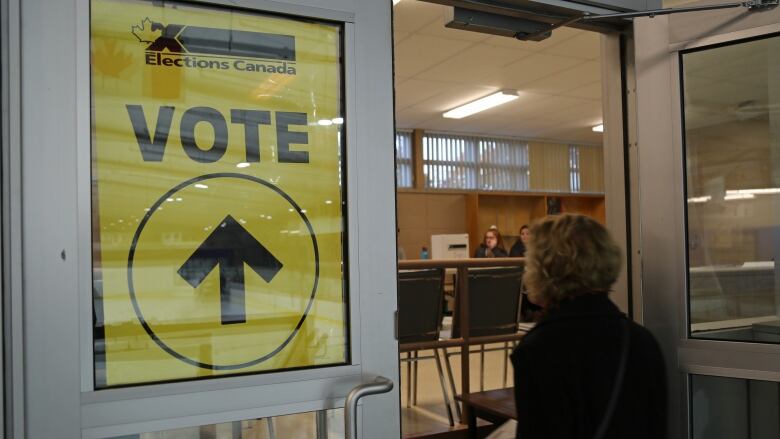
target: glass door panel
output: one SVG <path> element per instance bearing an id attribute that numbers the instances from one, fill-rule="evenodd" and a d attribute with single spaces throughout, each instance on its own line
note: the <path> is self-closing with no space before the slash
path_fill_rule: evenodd
<path id="1" fill-rule="evenodd" d="M 780 83 L 780 35 L 681 52 L 680 63 L 683 99 L 686 188 L 690 333 L 695 338 L 780 343 L 780 285 L 777 281 L 780 268 L 775 262 L 780 250 Z"/>

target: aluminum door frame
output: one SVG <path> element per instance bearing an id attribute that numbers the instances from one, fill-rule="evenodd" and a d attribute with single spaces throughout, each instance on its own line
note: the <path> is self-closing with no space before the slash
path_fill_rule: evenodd
<path id="1" fill-rule="evenodd" d="M 9 61 L 8 89 L 19 93 L 9 100 L 10 140 L 3 143 L 4 183 L 4 238 L 4 262 L 14 276 L 4 281 L 4 292 L 12 307 L 10 325 L 16 330 L 6 334 L 6 346 L 10 346 L 14 437 L 72 437 L 95 438 L 340 407 L 349 389 L 380 374 L 398 383 L 397 343 L 394 338 L 394 313 L 396 309 L 395 210 L 392 73 L 391 2 L 382 0 L 361 1 L 343 0 L 218 0 L 190 2 L 345 22 L 345 73 L 349 242 L 351 365 L 277 373 L 96 391 L 92 390 L 91 326 L 90 173 L 89 0 L 3 0 L 12 26 L 8 32 L 9 49 L 2 52 Z M 361 428 L 365 437 L 388 437 L 401 433 L 398 385 L 390 394 L 368 397 L 362 406 Z"/>
<path id="2" fill-rule="evenodd" d="M 634 19 L 636 90 L 636 116 L 639 176 L 635 190 L 639 192 L 638 215 L 640 223 L 641 283 L 642 313 L 644 323 L 658 339 L 666 359 L 670 398 L 669 429 L 671 438 L 688 438 L 690 433 L 689 376 L 695 374 L 762 380 L 780 381 L 780 345 L 689 339 L 688 334 L 686 248 L 683 143 L 679 54 L 681 50 L 711 45 L 769 34 L 780 31 L 780 10 L 747 13 L 742 9 Z M 695 32 L 709 30 L 700 36 Z"/>

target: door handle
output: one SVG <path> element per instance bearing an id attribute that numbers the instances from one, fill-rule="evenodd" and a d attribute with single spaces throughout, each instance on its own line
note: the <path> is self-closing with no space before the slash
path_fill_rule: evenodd
<path id="1" fill-rule="evenodd" d="M 357 439 L 357 407 L 359 400 L 366 396 L 386 393 L 391 391 L 394 385 L 392 380 L 379 376 L 372 382 L 361 384 L 352 389 L 346 397 L 344 410 L 345 428 L 345 439 Z"/>

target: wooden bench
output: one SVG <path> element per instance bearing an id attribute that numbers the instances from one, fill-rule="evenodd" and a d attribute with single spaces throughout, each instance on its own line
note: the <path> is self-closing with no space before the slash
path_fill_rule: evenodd
<path id="1" fill-rule="evenodd" d="M 464 404 L 470 407 L 469 414 L 468 424 L 469 438 L 477 439 L 477 418 L 484 419 L 498 425 L 510 419 L 516 419 L 516 409 L 514 395 L 514 388 L 502 389 L 471 393 L 455 397 Z"/>

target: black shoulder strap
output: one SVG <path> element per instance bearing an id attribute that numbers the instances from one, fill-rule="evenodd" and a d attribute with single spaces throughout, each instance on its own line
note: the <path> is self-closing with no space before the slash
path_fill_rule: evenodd
<path id="1" fill-rule="evenodd" d="M 620 362 L 611 395 L 603 418 L 595 434 L 594 439 L 603 439 L 611 423 L 611 420 L 621 392 L 628 362 L 630 343 L 630 337 L 631 329 L 629 320 L 624 317 L 621 321 L 624 330 L 623 332 L 621 352 Z"/>

